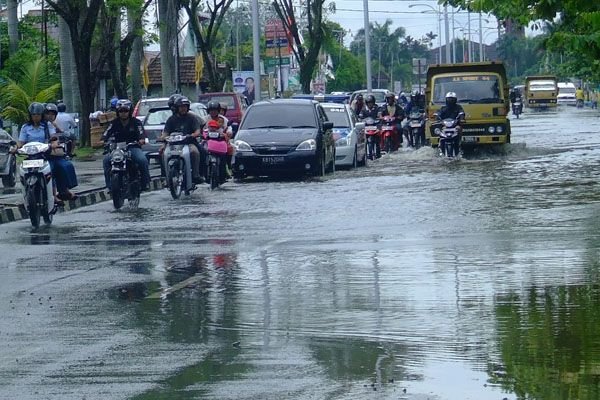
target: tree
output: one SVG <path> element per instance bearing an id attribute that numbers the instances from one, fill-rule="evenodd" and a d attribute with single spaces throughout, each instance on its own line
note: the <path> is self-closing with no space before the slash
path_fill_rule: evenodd
<path id="1" fill-rule="evenodd" d="M 304 93 L 309 93 L 311 88 L 311 81 L 317 67 L 318 57 L 322 47 L 325 37 L 324 20 L 324 6 L 325 0 L 306 0 L 306 27 L 304 33 L 300 30 L 298 17 L 296 13 L 296 7 L 292 0 L 274 0 L 273 5 L 277 14 L 281 20 L 285 29 L 288 34 L 288 40 L 292 48 L 294 56 L 298 63 L 300 68 L 300 83 Z"/>
<path id="2" fill-rule="evenodd" d="M 78 100 L 78 86 L 75 72 L 76 70 L 76 66 L 74 61 L 70 35 L 68 26 L 62 17 L 58 16 L 59 39 L 61 44 L 60 48 L 60 65 L 62 88 L 62 100 L 66 106 L 68 111 L 75 112 L 79 110 L 80 103 Z"/>
<path id="3" fill-rule="evenodd" d="M 18 4 L 18 0 L 7 0 L 8 23 L 9 45 L 9 54 L 13 54 L 17 51 L 18 45 L 18 18 L 17 14 Z"/>
<path id="4" fill-rule="evenodd" d="M 210 91 L 220 91 L 224 83 L 225 77 L 220 75 L 217 69 L 213 50 L 217 41 L 217 36 L 226 14 L 234 0 L 213 0 L 206 5 L 209 17 L 202 25 L 197 15 L 200 10 L 201 0 L 184 0 L 182 4 L 188 15 L 191 27 L 195 37 L 198 52 L 202 54 L 204 61 L 204 70 L 208 78 Z"/>
<path id="5" fill-rule="evenodd" d="M 47 4 L 67 23 L 71 37 L 71 41 L 76 68 L 81 106 L 80 128 L 82 145 L 91 145 L 89 115 L 93 110 L 93 102 L 98 82 L 98 63 L 92 72 L 91 59 L 91 46 L 96 23 L 103 0 L 46 0 Z"/>
<path id="6" fill-rule="evenodd" d="M 20 125 L 24 123 L 28 120 L 28 108 L 31 103 L 35 101 L 44 103 L 54 101 L 60 90 L 60 84 L 52 81 L 46 71 L 46 63 L 44 58 L 40 58 L 22 66 L 15 79 L 8 79 L 7 83 L 0 88 L 0 103 L 3 108 L 2 113 L 2 117 Z"/>

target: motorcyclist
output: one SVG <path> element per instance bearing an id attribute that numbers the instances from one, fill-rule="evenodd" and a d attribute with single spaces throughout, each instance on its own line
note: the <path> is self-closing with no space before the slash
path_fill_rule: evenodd
<path id="1" fill-rule="evenodd" d="M 59 147 L 59 141 L 54 128 L 48 122 L 43 119 L 45 108 L 44 104 L 37 102 L 29 104 L 28 110 L 29 116 L 29 121 L 22 126 L 18 140 L 18 148 L 22 147 L 26 143 L 35 141 L 44 143 L 48 142 L 51 148 L 55 149 Z M 74 200 L 77 196 L 73 194 L 70 190 L 78 185 L 75 169 L 71 161 L 63 156 L 49 154 L 48 158 L 55 180 L 56 187 L 53 188 L 57 201 L 64 200 Z"/>
<path id="2" fill-rule="evenodd" d="M 396 104 L 395 95 L 392 93 L 388 93 L 385 98 L 387 103 L 383 106 L 382 105 L 380 112 L 382 117 L 385 116 L 393 116 L 396 127 L 396 132 L 397 132 L 400 145 L 402 145 L 403 141 L 402 134 L 402 122 L 405 117 L 404 109 L 400 105 Z"/>
<path id="3" fill-rule="evenodd" d="M 379 114 L 379 109 L 376 103 L 374 95 L 368 95 L 365 102 L 365 105 L 359 114 L 359 119 L 374 118 L 372 119 L 378 120 L 380 115 Z"/>
<path id="4" fill-rule="evenodd" d="M 140 146 L 145 143 L 145 135 L 142 122 L 136 118 L 132 117 L 133 108 L 130 100 L 126 99 L 119 99 L 115 105 L 115 109 L 117 113 L 117 118 L 113 120 L 105 132 L 102 137 L 102 141 L 106 143 L 110 138 L 114 138 L 115 142 L 123 142 L 130 143 L 137 142 L 138 146 L 134 146 L 130 147 L 130 153 L 133 161 L 140 171 L 142 180 L 142 191 L 149 190 L 150 181 L 149 164 L 145 155 Z M 103 161 L 103 165 L 106 187 L 110 190 L 110 180 L 111 158 L 110 154 L 105 154 Z"/>
<path id="5" fill-rule="evenodd" d="M 72 132 L 78 126 L 72 115 L 68 114 L 66 111 L 67 108 L 65 103 L 59 102 L 57 105 L 57 109 L 58 113 L 56 117 L 55 124 L 59 127 L 62 132 L 66 132 L 71 133 L 71 137 L 74 139 Z"/>
<path id="6" fill-rule="evenodd" d="M 404 110 L 405 110 L 405 114 L 407 117 L 413 112 L 418 112 L 423 113 L 424 111 L 424 106 L 421 93 L 417 90 L 415 90 L 411 93 L 410 100 Z"/>
<path id="7" fill-rule="evenodd" d="M 216 121 L 219 125 L 220 130 L 225 136 L 228 143 L 228 154 L 225 158 L 225 163 L 221 162 L 222 169 L 220 172 L 221 176 L 229 178 L 230 176 L 227 170 L 226 165 L 231 171 L 231 167 L 233 152 L 233 146 L 229 143 L 231 138 L 233 137 L 233 132 L 228 120 L 222 113 L 223 107 L 219 102 L 215 100 L 211 100 L 207 105 L 207 110 L 209 114 L 209 118 L 207 124 L 211 121 Z"/>
<path id="8" fill-rule="evenodd" d="M 359 116 L 365 106 L 363 94 L 357 94 L 351 105 L 352 110 L 356 116 Z"/>
<path id="9" fill-rule="evenodd" d="M 188 98 L 184 96 L 179 96 L 174 100 L 173 107 L 177 108 L 177 113 L 168 118 L 165 124 L 161 138 L 163 140 L 173 132 L 180 132 L 184 135 L 189 135 L 193 145 L 189 146 L 192 169 L 192 179 L 194 183 L 203 183 L 204 181 L 200 173 L 200 153 L 197 140 L 201 132 L 201 125 L 198 118 L 195 114 L 190 113 L 190 102 Z"/>
<path id="10" fill-rule="evenodd" d="M 441 108 L 435 115 L 438 120 L 451 119 L 456 120 L 460 115 L 461 119 L 459 122 L 457 141 L 461 143 L 462 130 L 460 125 L 464 119 L 464 110 L 462 106 L 457 102 L 457 96 L 455 92 L 447 92 L 445 99 L 446 105 Z"/>
<path id="11" fill-rule="evenodd" d="M 580 85 L 576 90 L 575 95 L 576 99 L 577 107 L 583 107 L 585 98 L 585 94 Z"/>
<path id="12" fill-rule="evenodd" d="M 401 92 L 398 97 L 398 102 L 401 107 L 405 107 L 408 103 L 408 100 L 406 96 L 405 92 Z"/>

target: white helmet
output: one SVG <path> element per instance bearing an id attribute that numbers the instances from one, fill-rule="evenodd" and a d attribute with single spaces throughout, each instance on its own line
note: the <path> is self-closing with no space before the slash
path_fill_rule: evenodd
<path id="1" fill-rule="evenodd" d="M 455 98 L 456 100 L 457 96 L 455 92 L 447 92 L 446 96 L 444 97 L 449 98 Z"/>

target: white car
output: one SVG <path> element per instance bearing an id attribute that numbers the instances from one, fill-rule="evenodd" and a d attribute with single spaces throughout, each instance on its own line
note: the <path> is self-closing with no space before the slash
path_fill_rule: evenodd
<path id="1" fill-rule="evenodd" d="M 348 167 L 354 168 L 360 165 L 365 165 L 367 157 L 366 148 L 365 124 L 358 121 L 348 104 L 330 103 L 322 103 L 323 108 L 328 118 L 334 125 L 332 131 L 336 147 L 336 151 L 335 166 Z"/>
<path id="2" fill-rule="evenodd" d="M 576 88 L 574 84 L 565 82 L 558 82 L 558 87 L 557 104 L 570 105 L 576 106 L 576 98 L 575 94 L 576 92 Z"/>

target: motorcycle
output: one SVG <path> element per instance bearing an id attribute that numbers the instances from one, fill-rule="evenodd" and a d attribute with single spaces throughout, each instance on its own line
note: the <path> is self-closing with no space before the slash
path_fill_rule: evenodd
<path id="1" fill-rule="evenodd" d="M 206 175 L 207 173 L 206 180 L 212 191 L 220 185 L 225 182 L 225 174 L 226 162 L 225 158 L 228 152 L 228 141 L 226 135 L 219 131 L 211 131 L 205 130 L 203 134 L 204 140 L 204 145 L 208 155 L 206 158 Z"/>
<path id="2" fill-rule="evenodd" d="M 47 157 L 50 148 L 49 144 L 38 142 L 29 142 L 19 149 L 18 153 L 26 156 L 20 166 L 19 175 L 24 191 L 24 202 L 33 228 L 38 228 L 40 224 L 40 218 L 43 218 L 44 223 L 48 225 L 52 223 L 53 215 L 57 212 L 58 207 L 54 200 L 53 187 L 53 177 L 51 167 Z"/>
<path id="3" fill-rule="evenodd" d="M 381 156 L 380 152 L 381 132 L 378 126 L 379 121 L 371 117 L 369 117 L 364 120 L 365 124 L 365 132 L 367 140 L 367 152 L 368 158 L 372 160 L 376 158 L 380 158 Z"/>
<path id="4" fill-rule="evenodd" d="M 440 155 L 443 155 L 447 157 L 458 157 L 460 153 L 460 131 L 461 129 L 460 124 L 464 117 L 464 113 L 460 113 L 455 120 L 450 118 L 445 119 L 437 123 L 437 127 L 434 128 L 434 133 L 439 136 L 439 145 Z"/>
<path id="5" fill-rule="evenodd" d="M 517 98 L 512 104 L 512 112 L 516 117 L 518 119 L 520 114 L 521 114 L 523 109 L 522 100 L 519 98 Z"/>
<path id="6" fill-rule="evenodd" d="M 112 199 L 114 208 L 119 210 L 123 205 L 126 198 L 130 208 L 138 208 L 141 190 L 141 174 L 135 163 L 132 159 L 130 151 L 131 147 L 139 146 L 138 142 L 127 143 L 110 141 L 108 145 L 110 156 L 111 169 L 110 174 L 110 186 Z"/>
<path id="7" fill-rule="evenodd" d="M 16 158 L 14 152 L 16 148 L 16 142 L 11 139 L 5 140 L 0 136 L 0 176 L 2 180 L 2 183 L 5 188 L 11 188 L 15 186 L 16 182 Z"/>
<path id="8" fill-rule="evenodd" d="M 409 145 L 417 149 L 425 145 L 425 122 L 424 113 L 417 111 L 412 111 L 408 118 L 408 122 L 407 127 L 409 134 Z"/>
<path id="9" fill-rule="evenodd" d="M 398 135 L 395 117 L 387 115 L 381 118 L 381 127 L 382 145 L 385 152 L 388 153 L 398 150 L 399 146 L 398 141 Z"/>
<path id="10" fill-rule="evenodd" d="M 190 152 L 191 141 L 190 137 L 179 132 L 173 132 L 165 139 L 167 145 L 163 153 L 163 162 L 166 176 L 167 186 L 173 199 L 178 199 L 183 191 L 186 196 L 197 188 L 192 179 L 192 168 Z"/>
<path id="11" fill-rule="evenodd" d="M 584 101 L 581 99 L 577 99 L 576 102 L 576 108 L 583 108 L 584 106 Z"/>

